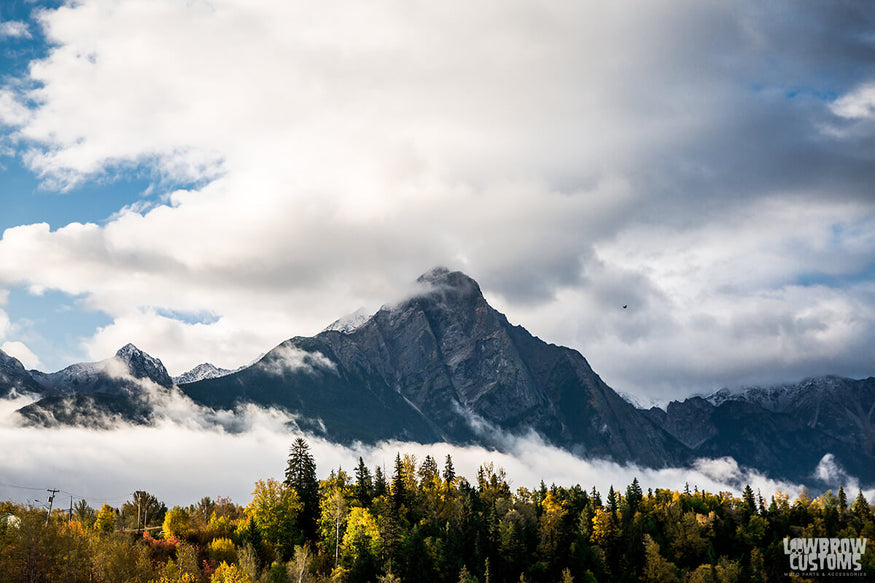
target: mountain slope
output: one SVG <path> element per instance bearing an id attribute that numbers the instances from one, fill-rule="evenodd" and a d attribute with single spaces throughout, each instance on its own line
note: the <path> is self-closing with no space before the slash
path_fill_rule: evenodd
<path id="1" fill-rule="evenodd" d="M 768 470 L 770 474 L 810 483 L 813 478 L 812 473 L 825 454 L 832 454 L 841 467 L 867 484 L 875 483 L 875 378 L 856 380 L 829 376 L 810 379 L 798 383 L 767 387 L 754 387 L 735 393 L 724 389 L 706 398 L 696 397 L 669 404 L 665 411 L 654 408 L 647 413 L 654 421 L 702 456 L 733 456 L 741 465 Z"/>
<path id="2" fill-rule="evenodd" d="M 30 371 L 31 376 L 42 388 L 42 392 L 47 395 L 64 395 L 100 392 L 105 393 L 121 393 L 137 391 L 140 381 L 149 381 L 167 389 L 174 384 L 161 361 L 140 350 L 132 344 L 128 344 L 116 352 L 113 357 L 97 362 L 75 364 L 53 373 L 44 373 L 37 371 Z"/>
<path id="3" fill-rule="evenodd" d="M 294 338 L 279 346 L 253 367 L 229 376 L 182 386 L 182 390 L 198 403 L 226 409 L 241 401 L 283 407 L 324 423 L 327 435 L 358 439 L 410 438 L 465 443 L 499 443 L 489 426 L 519 435 L 533 429 L 549 441 L 582 454 L 658 466 L 685 461 L 686 448 L 611 390 L 592 370 L 578 351 L 547 344 L 511 323 L 485 301 L 476 282 L 463 274 L 437 268 L 418 279 L 423 292 L 397 305 L 384 307 L 365 322 L 345 331 L 326 330 L 312 338 Z M 278 362 L 292 359 L 297 363 L 280 374 L 272 374 Z M 368 411 L 367 417 L 355 412 Z"/>
<path id="4" fill-rule="evenodd" d="M 18 359 L 11 356 L 0 350 L 0 397 L 8 397 L 15 394 L 30 393 L 40 393 L 43 389 L 33 378 Z"/>
<path id="5" fill-rule="evenodd" d="M 53 373 L 31 371 L 27 373 L 43 398 L 17 411 L 31 423 L 46 426 L 61 424 L 106 428 L 120 420 L 142 424 L 148 423 L 151 417 L 151 407 L 148 400 L 143 395 L 144 389 L 155 387 L 166 390 L 174 385 L 161 361 L 140 350 L 132 344 L 128 344 L 117 351 L 113 357 L 98 362 L 75 364 Z"/>

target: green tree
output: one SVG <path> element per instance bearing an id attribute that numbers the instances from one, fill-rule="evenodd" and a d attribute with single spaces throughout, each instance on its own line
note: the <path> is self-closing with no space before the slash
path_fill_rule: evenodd
<path id="1" fill-rule="evenodd" d="M 290 557 L 294 549 L 294 544 L 299 539 L 300 532 L 297 527 L 299 513 L 302 505 L 295 491 L 284 483 L 270 478 L 266 480 L 260 480 L 256 482 L 252 500 L 245 510 L 247 516 L 251 517 L 262 540 L 274 546 L 283 557 Z"/>
<path id="2" fill-rule="evenodd" d="M 320 534 L 325 549 L 333 559 L 332 563 L 335 567 L 339 564 L 340 546 L 346 527 L 346 523 L 349 510 L 346 499 L 341 488 L 332 488 L 323 495 L 321 500 L 320 523 Z"/>
<path id="3" fill-rule="evenodd" d="M 75 519 L 79 521 L 82 525 L 87 527 L 93 525 L 96 518 L 96 511 L 89 505 L 85 499 L 81 499 L 73 506 L 73 515 Z"/>
<path id="4" fill-rule="evenodd" d="M 382 541 L 379 529 L 375 519 L 368 509 L 354 506 L 349 512 L 346 529 L 342 539 L 341 549 L 344 565 L 350 567 L 350 573 L 354 580 L 365 581 L 372 581 L 377 571 L 379 558 L 382 550 Z"/>
<path id="5" fill-rule="evenodd" d="M 297 523 L 306 540 L 315 540 L 317 529 L 319 513 L 319 485 L 316 475 L 316 465 L 307 443 L 304 439 L 299 437 L 294 442 L 290 451 L 285 477 L 285 484 L 295 492 L 301 505 Z"/>
<path id="6" fill-rule="evenodd" d="M 373 484 L 369 469 L 365 464 L 362 457 L 359 457 L 359 461 L 355 471 L 355 498 L 359 505 L 366 508 L 370 506 L 373 496 Z"/>
<path id="7" fill-rule="evenodd" d="M 107 504 L 103 504 L 100 510 L 98 511 L 94 527 L 98 532 L 107 533 L 113 532 L 116 523 L 117 513 L 116 509 L 113 508 Z"/>
<path id="8" fill-rule="evenodd" d="M 452 484 L 455 479 L 456 474 L 453 462 L 450 454 L 447 454 L 446 458 L 442 477 L 447 484 Z"/>
<path id="9" fill-rule="evenodd" d="M 407 503 L 408 498 L 404 475 L 404 468 L 399 451 L 396 455 L 394 466 L 394 470 L 391 487 L 391 493 L 393 509 L 397 512 Z"/>
<path id="10" fill-rule="evenodd" d="M 388 488 L 384 473 L 381 467 L 377 466 L 374 471 L 373 488 L 373 498 L 378 498 L 386 494 L 388 490 Z"/>
<path id="11" fill-rule="evenodd" d="M 479 580 L 474 575 L 470 573 L 466 566 L 463 565 L 461 569 L 459 574 L 458 583 L 479 583 Z"/>
<path id="12" fill-rule="evenodd" d="M 191 519 L 187 509 L 177 506 L 175 506 L 165 514 L 163 525 L 163 532 L 166 539 L 174 535 L 178 538 L 184 538 L 190 534 L 191 530 Z"/>
<path id="13" fill-rule="evenodd" d="M 222 537 L 214 539 L 208 544 L 209 554 L 210 558 L 218 563 L 224 562 L 231 563 L 237 563 L 237 549 L 232 540 L 231 539 Z"/>
<path id="14" fill-rule="evenodd" d="M 659 546 L 649 535 L 645 535 L 645 564 L 643 576 L 643 580 L 649 583 L 674 583 L 678 581 L 678 570 L 675 564 L 669 561 L 660 555 Z"/>
<path id="15" fill-rule="evenodd" d="M 120 514 L 127 528 L 144 528 L 148 526 L 159 525 L 163 523 L 164 517 L 167 511 L 165 504 L 159 501 L 155 496 L 144 491 L 135 491 L 131 500 L 124 503 L 120 511 Z"/>

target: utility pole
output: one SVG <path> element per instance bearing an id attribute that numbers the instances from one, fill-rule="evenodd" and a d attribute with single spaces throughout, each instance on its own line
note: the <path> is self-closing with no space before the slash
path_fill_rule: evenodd
<path id="1" fill-rule="evenodd" d="M 70 499 L 70 505 L 68 521 L 72 521 L 73 503 L 73 497 L 71 494 Z"/>
<path id="2" fill-rule="evenodd" d="M 54 497 L 59 490 L 55 489 L 46 489 L 50 494 L 48 501 L 49 505 L 47 512 L 45 525 L 49 525 L 48 524 L 52 509 Z"/>

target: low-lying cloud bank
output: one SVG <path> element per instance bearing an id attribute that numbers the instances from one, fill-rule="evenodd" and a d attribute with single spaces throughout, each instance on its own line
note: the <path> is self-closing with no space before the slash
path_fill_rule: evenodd
<path id="1" fill-rule="evenodd" d="M 236 503 L 248 504 L 254 481 L 268 477 L 282 478 L 290 444 L 301 432 L 296 429 L 296 419 L 285 412 L 251 406 L 234 413 L 218 413 L 196 406 L 179 393 L 169 393 L 153 427 L 118 424 L 108 430 L 62 427 L 50 428 L 23 426 L 15 411 L 33 400 L 27 397 L 0 401 L 0 460 L 0 499 L 44 502 L 48 487 L 62 490 L 54 504 L 62 506 L 83 497 L 94 507 L 106 503 L 119 507 L 136 490 L 147 490 L 169 505 L 193 503 L 204 496 L 230 496 Z M 645 488 L 683 489 L 686 484 L 710 491 L 728 490 L 738 494 L 746 483 L 767 498 L 777 489 L 794 497 L 802 486 L 777 481 L 739 467 L 733 459 L 698 460 L 692 468 L 650 469 L 603 460 L 582 460 L 533 436 L 498 435 L 503 452 L 474 446 L 462 447 L 444 443 L 426 444 L 392 441 L 369 445 L 337 445 L 319 437 L 304 434 L 311 446 L 321 478 L 340 466 L 351 473 L 360 455 L 371 468 L 380 465 L 390 475 L 396 452 L 411 454 L 421 461 L 428 453 L 442 463 L 447 454 L 452 456 L 457 473 L 473 481 L 480 465 L 489 462 L 505 469 L 512 487 L 536 488 L 542 479 L 546 484 L 594 486 L 604 494 L 610 486 L 623 491 L 635 476 Z M 857 487 L 853 477 L 840 476 L 846 488 Z M 819 471 L 835 473 L 826 459 Z M 872 499 L 874 490 L 865 493 Z"/>

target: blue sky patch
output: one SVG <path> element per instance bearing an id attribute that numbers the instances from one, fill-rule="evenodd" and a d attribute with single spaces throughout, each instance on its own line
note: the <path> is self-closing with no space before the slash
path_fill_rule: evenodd
<path id="1" fill-rule="evenodd" d="M 15 287 L 10 290 L 7 304 L 4 309 L 8 314 L 11 320 L 22 332 L 20 337 L 37 356 L 41 358 L 43 371 L 54 371 L 86 358 L 80 344 L 82 339 L 91 336 L 97 328 L 110 324 L 113 320 L 103 312 L 88 311 L 83 308 L 79 297 L 53 290 L 36 295 L 21 287 Z"/>

